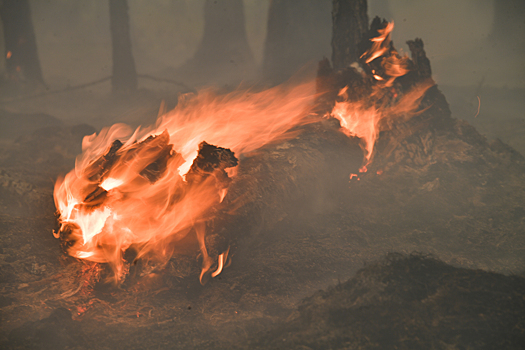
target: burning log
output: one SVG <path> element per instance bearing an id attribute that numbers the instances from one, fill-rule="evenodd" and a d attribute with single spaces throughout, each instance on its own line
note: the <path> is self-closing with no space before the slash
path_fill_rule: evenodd
<path id="1" fill-rule="evenodd" d="M 75 257 L 110 264 L 116 279 L 123 279 L 128 269 L 122 260 L 125 250 L 136 251 L 134 258 L 162 267 L 168 261 L 183 238 L 195 236 L 202 256 L 201 282 L 206 280 L 216 262 L 217 267 L 211 276 L 216 276 L 226 264 L 230 247 L 260 229 L 270 227 L 290 213 L 308 210 L 325 195 L 336 193 L 358 169 L 364 173 L 372 160 L 374 147 L 380 131 L 390 129 L 394 116 L 404 121 L 417 114 L 420 102 L 433 82 L 401 80 L 414 63 L 407 58 L 399 56 L 391 44 L 390 33 L 394 26 L 377 18 L 359 46 L 361 50 L 358 64 L 335 72 L 325 63 L 325 82 L 320 84 L 334 100 L 326 104 L 333 107 L 330 113 L 335 119 L 321 120 L 325 112 L 313 103 L 312 85 L 289 88 L 279 87 L 260 93 L 233 93 L 220 98 L 204 93 L 193 98 L 184 95 L 176 109 L 159 120 L 154 130 L 120 138 L 115 135 L 126 134 L 120 125 L 86 139 L 84 153 L 77 162 L 76 171 L 57 183 L 55 197 L 61 215 L 62 229 L 56 236 L 61 236 L 67 251 Z M 237 156 L 242 160 L 232 181 L 228 175 L 238 163 Z M 266 146 L 277 141 L 285 142 L 273 149 Z M 361 162 L 360 146 L 365 152 L 365 161 Z M 209 145 L 208 140 L 225 148 Z M 355 135 L 361 139 L 359 146 Z"/>
<path id="2" fill-rule="evenodd" d="M 76 170 L 57 182 L 55 189 L 55 202 L 60 213 L 61 229 L 55 236 L 61 237 L 69 254 L 79 258 L 111 265 L 115 279 L 119 280 L 127 274 L 127 267 L 122 258 L 126 250 L 136 251 L 135 260 L 151 261 L 150 265 L 162 267 L 173 255 L 177 246 L 185 237 L 194 236 L 199 246 L 203 262 L 201 277 L 217 262 L 217 268 L 213 275 L 217 275 L 225 264 L 229 244 L 227 240 L 210 235 L 210 227 L 228 190 L 230 168 L 235 167 L 238 161 L 234 153 L 244 156 L 268 144 L 296 137 L 300 133 L 298 127 L 318 120 L 310 114 L 314 90 L 311 83 L 292 87 L 278 87 L 259 93 L 234 92 L 228 95 L 216 96 L 206 91 L 194 97 L 183 96 L 176 109 L 161 118 L 154 130 L 137 131 L 133 134 L 121 124 L 86 138 L 83 143 L 84 153 L 77 159 Z M 227 148 L 209 145 L 205 139 L 219 145 L 231 146 Z"/>
<path id="3" fill-rule="evenodd" d="M 173 145 L 169 143 L 170 136 L 166 131 L 157 136 L 149 136 L 143 141 L 125 145 L 119 140 L 115 140 L 104 154 L 89 164 L 84 170 L 83 176 L 87 181 L 83 193 L 89 193 L 82 201 L 74 206 L 73 210 L 84 211 L 91 213 L 102 208 L 105 212 L 111 208 L 117 208 L 122 199 L 118 198 L 116 203 L 110 191 L 120 186 L 125 182 L 134 184 L 136 187 L 121 192 L 120 196 L 126 197 L 132 191 L 145 186 L 144 179 L 153 185 L 164 177 L 173 163 L 177 165 L 181 165 L 181 156 L 173 151 Z M 203 186 L 209 186 L 210 181 L 215 183 L 215 187 L 222 197 L 217 202 L 221 201 L 231 181 L 226 173 L 225 169 L 236 166 L 238 162 L 231 150 L 215 146 L 202 142 L 199 146 L 198 154 L 186 175 L 186 182 L 182 181 L 178 175 L 165 181 L 179 181 L 174 194 L 170 199 L 169 206 L 174 206 L 184 201 L 186 196 L 190 196 L 196 191 L 201 191 Z M 76 255 L 86 243 L 86 227 L 82 228 L 80 223 L 70 222 L 66 219 L 57 235 L 60 236 L 62 247 L 72 255 Z M 204 237 L 196 225 L 197 237 L 201 243 L 201 248 L 208 270 L 211 265 L 204 243 Z M 135 245 L 134 249 L 140 254 L 141 247 Z M 131 248 L 132 243 L 125 248 Z M 215 259 L 220 254 L 214 254 Z M 207 214 L 200 215 L 205 218 Z"/>

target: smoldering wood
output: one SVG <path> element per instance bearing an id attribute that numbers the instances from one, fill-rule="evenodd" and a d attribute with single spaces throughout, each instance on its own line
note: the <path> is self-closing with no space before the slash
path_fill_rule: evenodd
<path id="1" fill-rule="evenodd" d="M 321 94 L 318 108 L 325 107 L 324 113 L 330 112 L 337 98 L 339 91 L 344 88 L 348 89 L 348 96 L 354 101 L 365 100 L 371 93 L 374 86 L 378 84 L 377 80 L 373 78 L 373 73 L 381 75 L 384 70 L 380 57 L 366 64 L 364 55 L 372 46 L 371 39 L 379 35 L 378 31 L 383 29 L 389 24 L 386 20 L 376 17 L 372 21 L 369 29 L 363 33 L 355 45 L 358 57 L 355 61 L 359 66 L 346 66 L 337 70 L 335 63 L 326 59 L 319 62 L 317 78 L 317 92 Z M 408 73 L 396 79 L 393 85 L 396 93 L 403 94 L 416 85 L 431 79 L 431 70 L 430 63 L 424 50 L 424 45 L 422 39 L 416 39 L 407 42 L 411 51 L 411 58 L 408 62 Z M 395 55 L 399 57 L 392 41 L 385 55 Z M 386 90 L 384 98 L 393 99 L 393 94 Z M 342 49 L 334 46 L 334 54 Z"/>
<path id="2" fill-rule="evenodd" d="M 362 162 L 362 151 L 356 138 L 349 138 L 339 130 L 339 124 L 333 120 L 326 120 L 304 127 L 299 137 L 277 146 L 267 147 L 252 155 L 243 156 L 239 165 L 238 174 L 233 178 L 223 202 L 217 208 L 217 213 L 214 219 L 207 223 L 210 234 L 205 238 L 210 255 L 215 257 L 225 251 L 231 246 L 231 252 L 235 253 L 240 242 L 258 240 L 261 233 L 273 227 L 285 217 L 304 211 L 312 211 L 316 205 L 322 205 L 324 199 L 333 195 L 343 186 L 347 185 L 347 178 L 350 173 L 357 172 Z"/>
<path id="3" fill-rule="evenodd" d="M 407 41 L 407 44 L 411 53 L 411 57 L 416 69 L 411 70 L 410 74 L 417 74 L 419 80 L 427 79 L 432 77 L 432 73 L 430 65 L 430 60 L 428 59 L 424 50 L 424 45 L 422 39 L 416 38 L 417 39 Z"/>
<path id="4" fill-rule="evenodd" d="M 191 185 L 201 183 L 203 180 L 212 175 L 216 178 L 218 188 L 227 188 L 230 181 L 225 169 L 237 166 L 238 164 L 238 160 L 232 151 L 228 149 L 208 144 L 208 143 L 204 141 L 199 146 L 198 154 L 186 175 L 186 181 Z"/>
<path id="5" fill-rule="evenodd" d="M 112 60 L 113 64 L 112 73 L 112 88 L 114 92 L 128 92 L 137 90 L 137 74 L 133 57 L 129 25 L 129 17 L 127 0 L 109 0 L 109 9 L 110 25 L 112 48 Z"/>

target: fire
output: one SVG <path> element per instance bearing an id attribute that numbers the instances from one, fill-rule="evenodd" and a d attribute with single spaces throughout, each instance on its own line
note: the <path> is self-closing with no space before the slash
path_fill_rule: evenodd
<path id="1" fill-rule="evenodd" d="M 378 36 L 371 39 L 372 44 L 371 48 L 364 53 L 360 58 L 366 57 L 365 61 L 367 64 L 384 55 L 389 51 L 390 47 L 390 41 L 391 43 L 390 34 L 394 28 L 394 23 L 390 21 L 385 28 L 378 30 Z"/>
<path id="2" fill-rule="evenodd" d="M 295 86 L 283 85 L 262 92 L 238 91 L 218 96 L 211 90 L 204 90 L 195 95 L 182 95 L 175 109 L 167 113 L 161 113 L 155 125 L 134 130 L 123 124 L 117 124 L 84 138 L 82 144 L 83 153 L 77 157 L 75 168 L 55 183 L 54 196 L 61 226 L 55 237 L 62 239 L 69 254 L 74 257 L 100 263 L 107 263 L 112 268 L 115 282 L 121 280 L 128 271 L 123 257 L 128 248 L 136 251 L 136 259 L 143 259 L 162 266 L 173 256 L 180 241 L 191 233 L 197 240 L 202 259 L 201 282 L 216 262 L 206 247 L 207 223 L 214 218 L 214 209 L 227 197 L 230 180 L 237 172 L 237 156 L 254 151 L 268 144 L 288 139 L 297 134 L 297 126 L 317 121 L 314 111 L 315 83 L 311 82 Z M 407 73 L 410 61 L 407 57 L 401 57 L 391 46 L 390 34 L 394 23 L 389 23 L 372 40 L 371 48 L 363 54 L 362 59 L 369 73 L 360 68 L 364 81 L 369 81 L 370 91 L 366 96 L 353 96 L 345 86 L 341 91 L 330 115 L 339 120 L 345 133 L 361 138 L 365 161 L 359 173 L 366 172 L 373 155 L 374 145 L 381 131 L 389 128 L 392 120 L 409 118 L 417 113 L 421 99 L 434 82 L 430 81 L 403 92 L 394 85 L 395 79 Z M 210 277 L 218 276 L 228 263 L 229 248 L 217 256 L 217 267 Z M 350 178 L 360 180 L 359 174 L 351 174 Z M 214 162 L 208 163 L 207 154 Z"/>
<path id="3" fill-rule="evenodd" d="M 116 280 L 122 279 L 126 272 L 123 254 L 128 248 L 137 251 L 137 257 L 163 265 L 170 259 L 178 242 L 192 232 L 198 240 L 203 261 L 201 279 L 214 263 L 208 254 L 205 243 L 206 221 L 213 218 L 212 208 L 220 203 L 227 194 L 228 176 L 235 175 L 237 162 L 230 151 L 209 144 L 228 148 L 237 155 L 254 151 L 270 143 L 289 138 L 297 134 L 291 128 L 313 121 L 309 116 L 313 106 L 315 87 L 313 82 L 291 87 L 280 86 L 261 92 L 235 92 L 220 96 L 207 89 L 194 96 L 184 94 L 175 109 L 159 117 L 155 126 L 133 131 L 125 125 L 117 124 L 96 134 L 85 137 L 82 144 L 83 152 L 77 159 L 74 170 L 56 182 L 54 193 L 56 206 L 60 215 L 61 229 L 55 236 L 65 238 L 67 252 L 76 258 L 110 264 Z M 203 171 L 198 169 L 199 150 L 210 149 L 214 152 L 231 153 L 228 159 L 221 153 L 221 163 L 214 169 Z M 218 268 L 211 276 L 216 277 L 226 264 L 228 251 L 218 256 Z"/>
<path id="4" fill-rule="evenodd" d="M 360 137 L 362 147 L 365 153 L 365 160 L 360 172 L 366 172 L 372 158 L 375 143 L 381 131 L 388 130 L 393 120 L 398 119 L 406 120 L 416 114 L 421 100 L 429 88 L 435 84 L 432 80 L 424 82 L 401 95 L 397 91 L 393 85 L 395 79 L 408 73 L 410 60 L 407 56 L 400 56 L 391 45 L 390 34 L 394 27 L 394 22 L 386 24 L 385 28 L 378 30 L 378 36 L 371 39 L 371 47 L 361 57 L 368 66 L 374 80 L 370 94 L 367 99 L 357 99 L 348 92 L 348 86 L 341 89 L 331 115 L 339 120 L 346 135 Z M 374 69 L 371 65 L 377 66 L 375 61 L 380 59 L 378 68 Z"/>

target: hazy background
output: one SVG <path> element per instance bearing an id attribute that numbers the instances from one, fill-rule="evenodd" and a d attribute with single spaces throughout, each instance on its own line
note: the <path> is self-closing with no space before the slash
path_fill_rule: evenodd
<path id="1" fill-rule="evenodd" d="M 405 41 L 419 37 L 424 40 L 426 52 L 431 61 L 434 78 L 445 93 L 455 117 L 466 119 L 489 137 L 499 137 L 525 153 L 525 67 L 525 0 L 425 0 L 369 0 L 369 18 L 379 15 L 395 22 L 394 43 L 401 51 L 407 52 Z M 111 48 L 107 0 L 31 0 L 30 2 L 39 55 L 45 81 L 53 89 L 89 82 L 111 75 Z M 133 51 L 138 73 L 177 79 L 177 68 L 192 58 L 198 47 L 204 31 L 203 0 L 128 0 Z M 261 77 L 270 0 L 244 0 L 247 38 L 257 67 L 252 77 Z M 331 0 L 326 0 L 326 5 L 314 7 L 318 13 L 304 16 L 305 28 L 309 28 L 307 35 L 319 48 L 304 61 L 315 62 L 323 57 L 331 57 Z M 506 10 L 508 14 L 495 18 L 496 7 L 502 4 L 514 4 Z M 103 93 L 109 92 L 109 83 L 92 90 Z M 139 81 L 139 87 L 155 88 L 143 81 Z M 1 57 L 0 70 L 4 69 L 5 57 Z M 298 0 L 296 7 L 306 3 Z M 320 21 L 311 21 L 319 15 Z M 474 118 L 480 105 L 480 114 Z M 17 109 L 12 103 L 8 108 Z"/>
<path id="2" fill-rule="evenodd" d="M 461 86 L 475 84 L 485 77 L 485 84 L 493 86 L 525 87 L 524 50 L 525 25 L 523 21 L 515 23 L 515 32 L 507 35 L 517 38 L 514 45 L 494 45 L 489 39 L 494 19 L 494 0 L 429 0 L 425 1 L 405 0 L 369 0 L 369 16 L 379 15 L 395 22 L 394 42 L 398 48 L 407 50 L 404 41 L 418 37 L 423 38 L 427 53 L 432 62 L 435 78 L 440 84 Z M 75 84 L 111 74 L 111 61 L 108 8 L 107 0 L 31 0 L 31 7 L 40 58 L 45 79 L 50 85 Z M 154 73 L 163 71 L 166 67 L 177 67 L 193 56 L 202 36 L 204 27 L 203 12 L 204 0 L 129 0 L 132 42 L 137 68 L 140 73 Z M 268 10 L 270 0 L 244 0 L 247 37 L 257 64 L 262 62 Z M 323 27 L 318 30 L 329 43 L 331 39 Z M 325 47 L 320 47 L 319 57 L 330 56 Z M 318 15 L 328 17 L 325 12 Z"/>

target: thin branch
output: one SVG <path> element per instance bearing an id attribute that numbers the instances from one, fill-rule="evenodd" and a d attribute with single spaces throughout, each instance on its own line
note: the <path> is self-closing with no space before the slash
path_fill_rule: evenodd
<path id="1" fill-rule="evenodd" d="M 25 95 L 13 97 L 8 99 L 0 100 L 0 103 L 8 103 L 12 102 L 37 98 L 60 93 L 67 92 L 84 88 L 102 83 L 111 79 L 113 76 L 108 76 L 91 82 L 74 86 L 69 86 L 64 88 L 31 95 Z M 139 74 L 138 77 L 155 81 L 169 83 L 174 84 L 180 86 L 184 88 L 189 92 L 196 92 L 196 90 L 192 88 L 181 82 L 173 80 L 155 77 L 148 75 L 143 74 Z"/>
<path id="2" fill-rule="evenodd" d="M 9 99 L 1 100 L 0 103 L 6 103 L 23 100 L 36 98 L 70 91 L 84 88 L 104 82 L 111 79 L 111 76 L 110 76 L 95 81 L 79 85 L 73 86 L 68 86 L 68 87 L 56 90 L 48 91 L 41 93 L 30 95 L 25 95 L 14 97 Z"/>
<path id="3" fill-rule="evenodd" d="M 143 74 L 139 74 L 138 77 L 140 78 L 149 79 L 155 81 L 169 83 L 177 85 L 183 87 L 189 91 L 187 92 L 196 92 L 196 90 L 179 81 L 171 80 L 172 79 L 159 78 L 149 75 Z"/>

